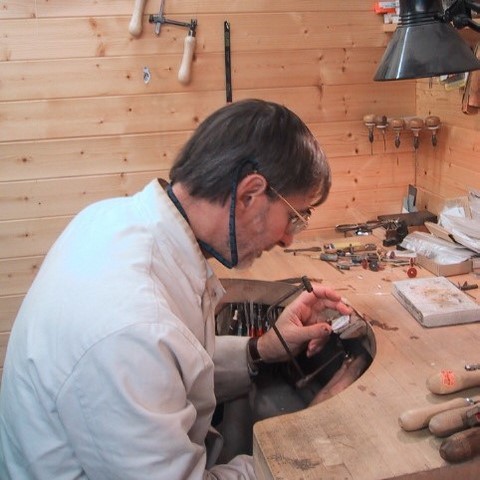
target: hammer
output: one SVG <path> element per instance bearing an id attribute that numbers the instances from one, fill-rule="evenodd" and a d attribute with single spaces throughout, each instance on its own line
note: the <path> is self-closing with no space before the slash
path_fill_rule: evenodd
<path id="1" fill-rule="evenodd" d="M 165 0 L 161 0 L 160 7 L 158 14 L 149 16 L 149 23 L 155 23 L 155 31 L 156 35 L 160 34 L 162 24 L 169 24 L 188 28 L 189 30 L 184 42 L 184 50 L 182 59 L 178 74 L 178 81 L 183 84 L 188 84 L 190 80 L 191 70 L 191 65 L 196 43 L 196 31 L 197 21 L 193 19 L 189 22 L 182 22 L 165 18 L 163 13 Z"/>

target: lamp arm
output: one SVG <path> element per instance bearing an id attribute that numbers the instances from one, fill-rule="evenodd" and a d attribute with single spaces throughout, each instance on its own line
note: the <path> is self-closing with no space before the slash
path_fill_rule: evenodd
<path id="1" fill-rule="evenodd" d="M 474 21 L 471 19 L 467 19 L 469 18 L 465 19 L 464 20 L 466 24 L 466 25 L 463 26 L 468 26 L 468 27 L 477 32 L 480 32 L 480 24 L 478 24 Z"/>
<path id="2" fill-rule="evenodd" d="M 471 11 L 480 12 L 480 4 L 469 0 L 456 0 L 450 7 L 445 10 L 443 15 L 440 16 L 441 20 L 445 22 L 451 22 L 456 29 L 461 29 L 465 27 L 469 27 L 475 31 L 480 32 L 480 25 L 473 21 Z"/>
<path id="3" fill-rule="evenodd" d="M 480 4 L 466 0 L 465 3 L 468 8 L 478 13 L 480 12 Z"/>

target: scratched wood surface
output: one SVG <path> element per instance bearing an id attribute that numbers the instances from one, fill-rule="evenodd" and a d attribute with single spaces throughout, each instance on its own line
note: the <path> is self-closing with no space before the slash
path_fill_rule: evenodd
<path id="1" fill-rule="evenodd" d="M 251 270 L 241 273 L 215 266 L 218 275 L 225 277 L 276 280 L 305 275 L 321 280 L 324 284 L 333 286 L 367 319 L 375 335 L 376 354 L 371 366 L 355 383 L 336 396 L 322 403 L 295 413 L 265 420 L 254 426 L 254 456 L 257 475 L 262 480 L 318 479 L 339 480 L 450 480 L 456 476 L 464 480 L 477 480 L 480 469 L 480 458 L 457 465 L 450 465 L 443 461 L 439 454 L 440 439 L 436 439 L 426 430 L 415 432 L 405 432 L 400 429 L 397 419 L 402 412 L 408 409 L 439 403 L 453 398 L 480 394 L 480 387 L 446 396 L 437 396 L 429 393 L 425 384 L 427 377 L 446 368 L 463 368 L 465 363 L 478 361 L 478 347 L 480 340 L 480 323 L 458 326 L 425 329 L 391 295 L 392 281 L 407 279 L 406 267 L 390 267 L 378 272 L 367 271 L 360 267 L 341 273 L 326 262 L 276 251 L 262 256 Z M 450 277 L 453 282 L 467 279 L 469 283 L 476 282 L 472 276 Z M 296 246 L 322 245 L 323 241 L 319 239 L 301 243 Z M 418 278 L 432 276 L 427 270 L 418 267 Z M 472 291 L 479 301 L 479 291 Z"/>

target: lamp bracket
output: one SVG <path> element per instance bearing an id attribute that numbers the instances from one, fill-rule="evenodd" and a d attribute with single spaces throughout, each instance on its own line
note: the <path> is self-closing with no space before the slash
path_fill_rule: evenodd
<path id="1" fill-rule="evenodd" d="M 473 21 L 471 11 L 480 12 L 480 4 L 467 0 L 458 0 L 445 10 L 443 15 L 439 16 L 441 20 L 448 23 L 451 22 L 455 28 L 460 29 L 465 27 L 469 27 L 475 31 L 480 32 L 480 25 Z"/>

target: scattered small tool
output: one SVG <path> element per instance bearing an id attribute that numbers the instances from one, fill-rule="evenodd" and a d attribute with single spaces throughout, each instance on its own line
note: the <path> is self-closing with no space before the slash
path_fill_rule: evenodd
<path id="1" fill-rule="evenodd" d="M 321 252 L 322 250 L 322 248 L 318 246 L 311 246 L 313 247 L 294 248 L 290 248 L 284 249 L 284 252 L 287 253 L 309 252 Z"/>
<path id="2" fill-rule="evenodd" d="M 149 23 L 155 23 L 155 31 L 156 35 L 160 35 L 161 26 L 164 24 L 169 24 L 188 28 L 188 33 L 185 38 L 183 55 L 178 74 L 178 79 L 180 83 L 187 84 L 190 82 L 191 74 L 191 66 L 196 43 L 196 33 L 197 21 L 193 18 L 189 23 L 168 19 L 164 15 L 164 8 L 165 0 L 161 0 L 160 7 L 158 14 L 149 16 Z"/>
<path id="3" fill-rule="evenodd" d="M 463 291 L 471 290 L 476 289 L 478 288 L 478 284 L 468 284 L 468 282 L 466 281 L 462 284 L 458 283 L 458 288 Z"/>
<path id="4" fill-rule="evenodd" d="M 417 270 L 414 265 L 414 260 L 412 257 L 409 261 L 410 266 L 407 270 L 407 276 L 410 278 L 415 278 L 417 275 Z"/>
<path id="5" fill-rule="evenodd" d="M 471 371 L 476 370 L 480 370 L 480 363 L 475 363 L 477 364 L 466 364 L 464 368 L 466 369 L 464 370 Z"/>

